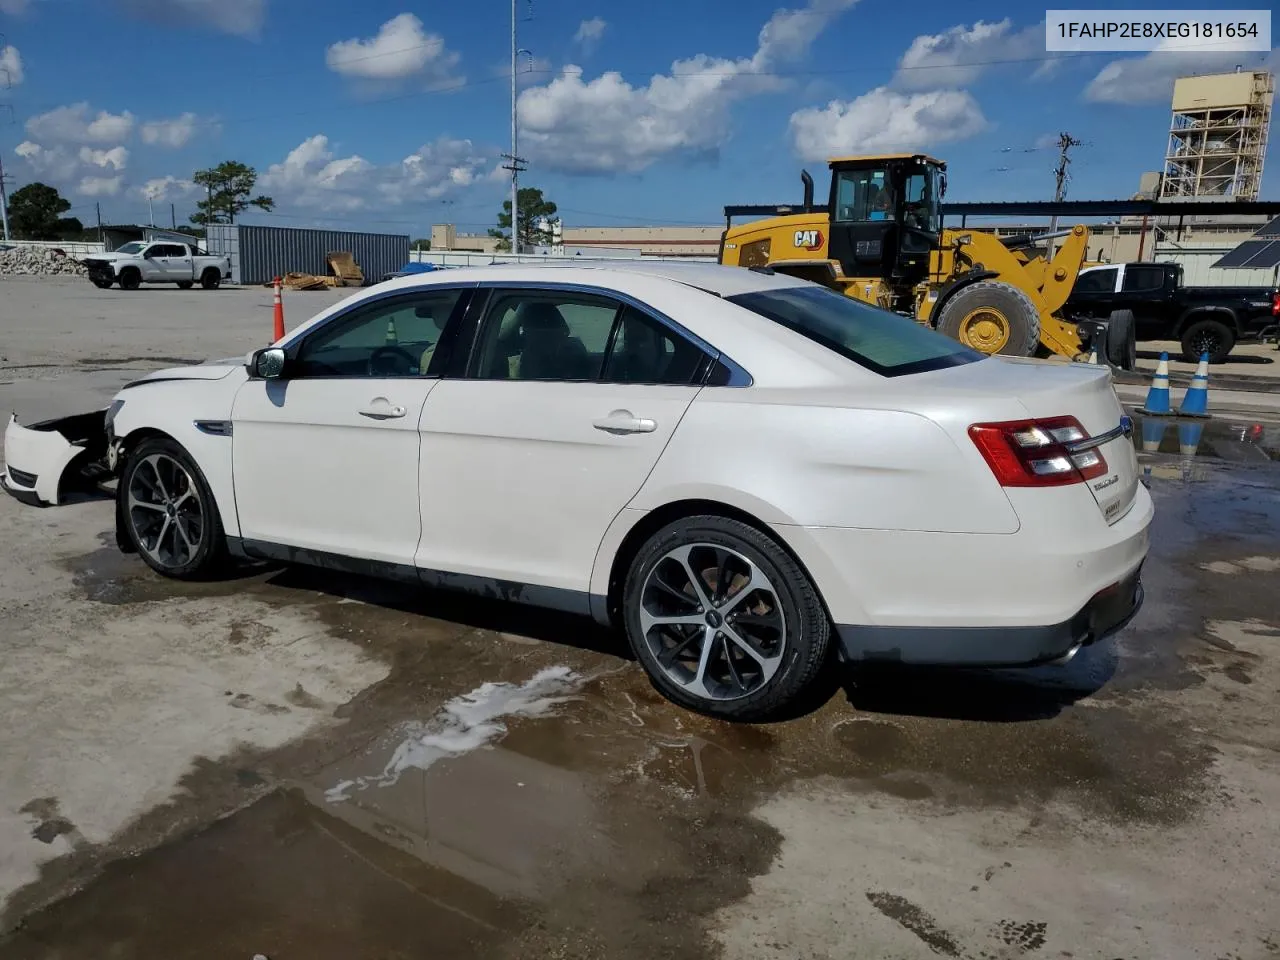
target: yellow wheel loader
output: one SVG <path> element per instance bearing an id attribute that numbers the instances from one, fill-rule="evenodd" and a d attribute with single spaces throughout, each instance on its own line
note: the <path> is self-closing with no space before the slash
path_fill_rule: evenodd
<path id="1" fill-rule="evenodd" d="M 1108 321 L 1066 319 L 1061 312 L 1086 257 L 1089 232 L 1083 224 L 1050 234 L 1003 238 L 977 229 L 942 229 L 939 206 L 946 190 L 946 164 L 927 155 L 906 153 L 837 158 L 828 162 L 832 172 L 828 205 L 814 205 L 812 177 L 803 171 L 804 197 L 802 207 L 728 206 L 719 257 L 721 264 L 774 270 L 818 282 L 864 302 L 907 315 L 984 353 L 1086 360 L 1094 350 L 1103 361 L 1130 370 L 1135 362 L 1133 316 L 1120 311 Z M 1050 261 L 1035 251 L 1037 242 L 1061 240 Z M 735 226 L 733 216 L 763 216 L 767 218 Z"/>

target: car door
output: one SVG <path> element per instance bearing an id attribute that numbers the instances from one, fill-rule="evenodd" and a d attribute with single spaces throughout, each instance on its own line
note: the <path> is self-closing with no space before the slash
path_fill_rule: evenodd
<path id="1" fill-rule="evenodd" d="M 1121 282 L 1121 289 L 1116 301 L 1117 308 L 1130 310 L 1134 313 L 1139 339 L 1148 339 L 1171 335 L 1173 318 L 1170 314 L 1170 305 L 1164 290 L 1166 271 L 1162 264 L 1132 264 L 1126 265 Z"/>
<path id="2" fill-rule="evenodd" d="M 178 244 L 169 244 L 168 249 L 168 256 L 166 262 L 166 278 L 174 282 L 184 282 L 193 280 L 193 258 L 189 247 Z"/>
<path id="3" fill-rule="evenodd" d="M 167 244 L 154 243 L 144 250 L 139 265 L 142 278 L 145 282 L 164 282 L 167 278 Z"/>
<path id="4" fill-rule="evenodd" d="M 439 380 L 434 376 L 435 348 L 465 297 L 464 287 L 432 287 L 366 300 L 337 315 L 286 348 L 285 370 L 281 379 L 251 379 L 237 392 L 232 415 L 233 479 L 241 536 L 248 540 L 400 565 L 411 572 L 420 532 L 418 473 L 420 449 L 418 426 L 424 402 Z"/>
<path id="5" fill-rule="evenodd" d="M 443 379 L 423 408 L 421 490 L 423 537 L 416 557 L 419 568 L 552 588 L 539 597 L 547 605 L 584 610 L 594 557 L 608 525 L 641 488 L 697 392 L 710 362 L 709 355 L 658 316 L 606 294 L 533 286 L 497 288 L 478 296 L 470 321 L 479 324 L 465 368 Z"/>
<path id="6" fill-rule="evenodd" d="M 1079 275 L 1069 297 L 1069 307 L 1072 315 L 1097 318 L 1107 318 L 1114 307 L 1119 269 L 1115 267 L 1107 267 L 1087 270 Z"/>

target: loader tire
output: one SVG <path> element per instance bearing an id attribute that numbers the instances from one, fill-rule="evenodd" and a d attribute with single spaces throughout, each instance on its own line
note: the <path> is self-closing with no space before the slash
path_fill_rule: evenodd
<path id="1" fill-rule="evenodd" d="M 957 291 L 944 305 L 937 326 L 939 331 L 982 353 L 1026 357 L 1034 355 L 1040 341 L 1040 315 L 1033 301 L 1017 287 L 1000 281 L 983 280 Z"/>
<path id="2" fill-rule="evenodd" d="M 1106 350 L 1108 363 L 1121 370 L 1130 371 L 1136 369 L 1136 321 L 1132 310 L 1113 310 L 1109 317 L 1106 338 Z"/>

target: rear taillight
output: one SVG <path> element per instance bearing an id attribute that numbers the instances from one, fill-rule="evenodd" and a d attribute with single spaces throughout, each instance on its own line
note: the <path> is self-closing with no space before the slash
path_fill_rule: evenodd
<path id="1" fill-rule="evenodd" d="M 1273 316 L 1280 316 L 1280 292 L 1275 292 L 1272 296 L 1272 311 Z"/>
<path id="2" fill-rule="evenodd" d="M 969 427 L 969 434 L 1001 485 L 1007 487 L 1038 487 L 1068 485 L 1092 479 L 1107 473 L 1107 463 L 1097 447 L 1081 450 L 1077 446 L 1090 438 L 1074 416 L 1045 419 L 978 424 Z"/>

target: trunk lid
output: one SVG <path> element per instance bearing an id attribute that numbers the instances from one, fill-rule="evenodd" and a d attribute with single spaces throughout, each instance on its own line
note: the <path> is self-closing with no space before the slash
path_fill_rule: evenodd
<path id="1" fill-rule="evenodd" d="M 1109 369 L 1098 365 L 1045 361 L 1017 358 L 993 357 L 983 361 L 918 375 L 917 383 L 930 379 L 943 389 L 981 397 L 1000 397 L 1016 400 L 1030 418 L 1075 417 L 1089 438 L 1109 438 L 1096 448 L 1106 462 L 1106 472 L 1085 482 L 1107 523 L 1115 523 L 1128 513 L 1135 501 L 1140 480 L 1136 452 L 1131 441 L 1132 421 L 1126 416 L 1113 387 Z"/>

